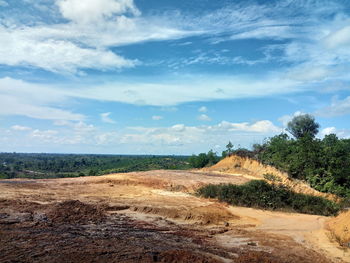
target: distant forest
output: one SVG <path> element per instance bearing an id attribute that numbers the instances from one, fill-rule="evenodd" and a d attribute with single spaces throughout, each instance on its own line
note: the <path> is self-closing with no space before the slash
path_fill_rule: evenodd
<path id="1" fill-rule="evenodd" d="M 32 178 L 36 179 L 43 178 L 59 178 L 66 177 L 93 176 L 111 173 L 116 173 L 136 171 L 142 171 L 160 169 L 186 169 L 190 168 L 187 156 L 152 156 L 138 155 L 99 155 L 65 154 L 10 153 L 0 153 L 0 179 L 23 178 Z"/>

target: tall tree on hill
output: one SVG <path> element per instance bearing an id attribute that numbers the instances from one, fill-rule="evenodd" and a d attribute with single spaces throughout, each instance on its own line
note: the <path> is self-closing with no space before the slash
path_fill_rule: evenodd
<path id="1" fill-rule="evenodd" d="M 315 137 L 319 130 L 320 125 L 316 122 L 314 117 L 312 115 L 308 114 L 302 114 L 304 115 L 299 115 L 294 117 L 287 125 L 287 131 L 291 134 L 297 139 L 299 139 L 306 136 L 310 136 L 311 138 Z"/>
<path id="2" fill-rule="evenodd" d="M 234 146 L 231 142 L 230 140 L 229 142 L 226 146 L 226 150 L 222 152 L 222 157 L 224 158 L 228 156 L 232 155 L 233 151 L 233 148 Z"/>

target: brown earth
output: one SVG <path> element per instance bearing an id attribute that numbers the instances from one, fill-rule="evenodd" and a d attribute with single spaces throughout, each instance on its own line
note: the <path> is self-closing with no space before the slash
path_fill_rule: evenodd
<path id="1" fill-rule="evenodd" d="M 241 184 L 250 180 L 247 176 L 195 171 L 152 171 L 109 175 L 98 177 L 88 177 L 42 180 L 0 180 L 0 262 L 189 262 L 193 263 L 200 262 L 306 262 L 350 262 L 349 252 L 340 248 L 326 236 L 330 233 L 324 228 L 326 217 L 301 214 L 266 211 L 251 208 L 233 207 L 216 201 L 196 197 L 192 193 L 199 186 L 210 183 L 230 183 Z"/>
<path id="2" fill-rule="evenodd" d="M 350 210 L 347 211 L 342 213 L 336 217 L 330 220 L 329 219 L 328 226 L 334 239 L 338 241 L 342 246 L 346 247 L 350 247 Z"/>
<path id="3" fill-rule="evenodd" d="M 334 195 L 326 193 L 322 193 L 312 188 L 308 185 L 302 181 L 289 178 L 287 173 L 281 171 L 272 166 L 265 165 L 253 159 L 240 157 L 235 155 L 232 155 L 222 160 L 216 164 L 210 167 L 202 169 L 203 171 L 207 171 L 219 173 L 234 174 L 242 175 L 247 178 L 254 179 L 263 179 L 271 183 L 279 183 L 289 187 L 295 192 L 300 193 L 323 197 L 337 202 L 338 198 Z M 272 182 L 266 179 L 262 176 L 265 174 L 271 174 L 278 178 L 278 182 Z"/>

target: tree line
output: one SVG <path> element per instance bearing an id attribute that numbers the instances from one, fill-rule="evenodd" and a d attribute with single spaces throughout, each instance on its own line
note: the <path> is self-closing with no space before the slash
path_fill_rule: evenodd
<path id="1" fill-rule="evenodd" d="M 186 169 L 190 168 L 188 161 L 188 156 L 155 156 L 141 155 L 137 156 L 133 155 L 97 155 L 75 154 L 46 154 L 24 153 L 0 153 L 0 178 L 6 179 L 15 178 L 54 178 L 63 177 L 92 176 L 120 172 L 141 171 L 159 169 Z"/>

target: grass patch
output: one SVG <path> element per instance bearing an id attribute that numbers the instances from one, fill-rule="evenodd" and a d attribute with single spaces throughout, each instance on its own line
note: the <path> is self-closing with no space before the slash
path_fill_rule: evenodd
<path id="1" fill-rule="evenodd" d="M 275 185 L 271 185 L 262 180 L 254 180 L 242 185 L 225 184 L 217 185 L 207 185 L 202 187 L 197 190 L 197 195 L 209 198 L 216 198 L 221 201 L 234 205 L 240 206 L 260 208 L 272 210 L 279 210 L 303 213 L 309 214 L 326 215 L 324 216 L 334 215 L 338 213 L 340 209 L 340 205 L 321 197 L 317 197 L 309 195 L 296 193 L 283 186 Z"/>

